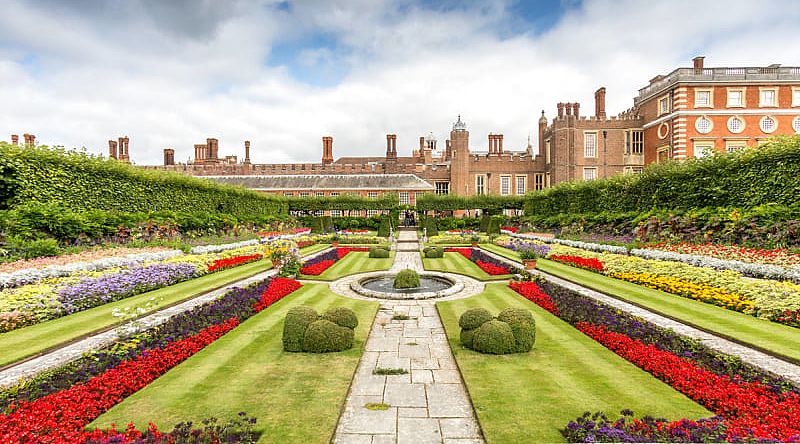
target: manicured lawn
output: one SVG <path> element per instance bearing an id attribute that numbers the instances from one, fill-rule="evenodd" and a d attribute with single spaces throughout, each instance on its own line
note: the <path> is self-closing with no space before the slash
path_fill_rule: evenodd
<path id="1" fill-rule="evenodd" d="M 315 253 L 321 251 L 330 247 L 330 244 L 315 244 L 302 248 L 299 250 L 301 255 L 307 255 Z"/>
<path id="2" fill-rule="evenodd" d="M 539 260 L 536 267 L 540 270 L 644 307 L 658 313 L 674 318 L 720 335 L 729 337 L 795 360 L 800 361 L 800 329 L 795 328 L 768 321 L 713 305 L 674 295 L 635 284 L 611 278 L 595 273 L 547 260 Z"/>
<path id="3" fill-rule="evenodd" d="M 345 257 L 338 261 L 333 265 L 318 276 L 304 275 L 300 275 L 301 279 L 327 281 L 331 281 L 354 274 L 374 271 L 387 270 L 391 267 L 395 252 L 391 252 L 389 258 L 369 258 L 369 252 L 349 252 Z"/>
<path id="4" fill-rule="evenodd" d="M 523 298 L 503 284 L 487 284 L 485 293 L 469 298 L 437 303 L 451 346 L 466 383 L 488 442 L 563 442 L 559 430 L 586 411 L 603 411 L 612 416 L 629 407 L 639 417 L 646 414 L 671 419 L 709 417 L 713 414 L 649 374 L 639 369 L 561 320 Z M 485 355 L 463 348 L 459 341 L 458 317 L 469 308 L 484 307 L 494 314 L 507 307 L 521 307 L 532 311 L 537 325 L 537 336 L 534 350 L 529 353 L 501 356 Z"/>
<path id="5" fill-rule="evenodd" d="M 482 281 L 510 279 L 511 275 L 501 275 L 493 276 L 480 269 L 476 264 L 469 260 L 459 253 L 451 252 L 445 252 L 443 258 L 425 258 L 423 255 L 423 265 L 426 270 L 435 271 L 447 272 L 466 275 Z"/>
<path id="6" fill-rule="evenodd" d="M 257 418 L 256 430 L 263 433 L 259 442 L 302 443 L 326 443 L 330 441 L 368 332 L 378 307 L 378 302 L 360 301 L 337 296 L 330 292 L 325 284 L 305 284 L 302 288 L 244 323 L 103 415 L 90 425 L 106 427 L 113 423 L 120 425 L 133 422 L 142 429 L 150 422 L 167 429 L 179 422 L 191 420 L 197 423 L 206 417 L 231 418 L 242 410 Z M 290 308 L 300 304 L 309 305 L 321 312 L 330 307 L 348 306 L 358 314 L 355 348 L 341 353 L 313 354 L 283 352 L 281 338 L 285 313 Z"/>
<path id="7" fill-rule="evenodd" d="M 118 318 L 111 315 L 115 307 L 120 309 L 141 307 L 147 304 L 152 297 L 159 303 L 150 311 L 156 311 L 168 305 L 192 298 L 201 294 L 270 269 L 272 264 L 268 261 L 258 261 L 186 281 L 170 286 L 131 297 L 56 319 L 0 334 L 0 366 L 9 364 L 58 346 L 96 331 L 119 323 Z"/>
<path id="8" fill-rule="evenodd" d="M 486 243 L 487 244 L 479 244 L 479 247 L 490 252 L 498 255 L 518 262 L 522 262 L 521 258 L 517 252 L 500 246 L 498 245 Z"/>

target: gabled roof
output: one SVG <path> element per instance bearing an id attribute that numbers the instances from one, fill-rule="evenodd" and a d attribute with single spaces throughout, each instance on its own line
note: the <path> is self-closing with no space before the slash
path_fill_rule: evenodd
<path id="1" fill-rule="evenodd" d="M 414 174 L 350 174 L 344 175 L 326 174 L 318 175 L 249 175 L 227 176 L 202 176 L 202 178 L 225 184 L 244 186 L 249 189 L 265 191 L 302 190 L 384 190 L 388 191 L 397 190 L 433 190 L 434 187 Z"/>

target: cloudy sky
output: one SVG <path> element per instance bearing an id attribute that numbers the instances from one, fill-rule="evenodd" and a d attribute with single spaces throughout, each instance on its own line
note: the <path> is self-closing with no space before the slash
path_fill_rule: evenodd
<path id="1" fill-rule="evenodd" d="M 132 160 L 138 164 L 160 164 L 162 148 L 176 148 L 176 160 L 184 162 L 193 154 L 192 145 L 214 136 L 220 140 L 220 154 L 243 154 L 243 140 L 251 140 L 253 162 L 320 161 L 322 135 L 334 136 L 334 155 L 382 155 L 385 150 L 385 133 L 397 133 L 399 154 L 409 155 L 420 137 L 432 131 L 442 141 L 459 113 L 468 124 L 472 150 L 486 149 L 488 132 L 504 133 L 506 149 L 524 149 L 529 133 L 536 146 L 536 123 L 542 109 L 552 119 L 558 101 L 579 101 L 584 115 L 593 112 L 593 91 L 606 85 L 609 115 L 628 109 L 636 92 L 653 77 L 690 64 L 692 56 L 706 55 L 706 66 L 800 65 L 800 8 L 797 1 L 608 0 L 470 1 L 308 0 L 297 1 L 137 0 L 1 0 L 0 13 L 0 140 L 10 140 L 9 134 L 34 133 L 41 144 L 86 147 L 90 152 L 107 153 L 107 139 L 129 135 Z"/>

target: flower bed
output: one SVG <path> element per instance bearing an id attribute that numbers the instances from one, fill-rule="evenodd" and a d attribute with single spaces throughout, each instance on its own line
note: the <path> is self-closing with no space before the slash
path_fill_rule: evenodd
<path id="1" fill-rule="evenodd" d="M 209 273 L 234 267 L 259 260 L 263 257 L 261 254 L 255 254 L 251 255 L 247 255 L 237 256 L 226 258 L 216 260 L 209 265 L 207 269 Z"/>
<path id="2" fill-rule="evenodd" d="M 301 268 L 300 274 L 318 276 L 330 267 L 336 262 L 344 257 L 351 252 L 364 252 L 368 251 L 368 247 L 338 247 L 317 256 L 305 262 Z"/>
<path id="3" fill-rule="evenodd" d="M 235 327 L 241 322 L 299 288 L 300 284 L 293 280 L 277 278 L 260 282 L 246 288 L 231 290 L 220 299 L 175 316 L 163 324 L 129 341 L 128 345 L 114 346 L 70 364 L 3 391 L 1 398 L 7 414 L 0 415 L 0 442 L 82 442 L 90 436 L 98 436 L 98 432 L 85 432 L 83 428 L 101 414 Z"/>
<path id="4" fill-rule="evenodd" d="M 449 230 L 444 232 L 448 235 L 471 235 L 476 234 L 476 230 L 464 229 L 455 229 L 453 230 Z"/>
<path id="5" fill-rule="evenodd" d="M 584 258 L 579 256 L 567 255 L 551 255 L 547 258 L 554 261 L 595 272 L 602 273 L 604 269 L 604 264 L 596 258 Z"/>
<path id="6" fill-rule="evenodd" d="M 519 229 L 517 227 L 505 226 L 503 227 L 501 227 L 500 232 L 504 234 L 513 234 L 517 233 Z"/>
<path id="7" fill-rule="evenodd" d="M 347 229 L 339 231 L 340 234 L 349 235 L 365 235 L 370 233 L 370 230 L 362 229 L 353 230 L 351 229 Z"/>
<path id="8" fill-rule="evenodd" d="M 703 244 L 680 243 L 674 244 L 663 242 L 657 244 L 645 246 L 644 248 L 682 254 L 697 255 L 752 263 L 776 265 L 783 267 L 789 267 L 800 266 L 800 254 L 793 253 L 786 249 L 764 249 L 748 248 L 707 243 Z"/>
<path id="9" fill-rule="evenodd" d="M 76 253 L 57 256 L 40 257 L 33 259 L 22 259 L 12 262 L 4 263 L 0 264 L 0 274 L 17 272 L 23 270 L 38 269 L 42 269 L 54 266 L 59 266 L 73 264 L 80 262 L 90 262 L 115 257 L 129 257 L 129 255 L 159 253 L 169 250 L 164 247 L 154 247 L 132 248 L 125 247 L 107 248 L 97 248 Z"/>
<path id="10" fill-rule="evenodd" d="M 511 271 L 505 262 L 499 260 L 477 248 L 465 248 L 451 247 L 444 250 L 446 252 L 453 252 L 458 253 L 473 262 L 486 273 L 493 276 L 510 274 Z"/>
<path id="11" fill-rule="evenodd" d="M 800 438 L 800 390 L 787 381 L 767 374 L 738 360 L 709 349 L 696 341 L 681 336 L 670 330 L 664 329 L 549 282 L 510 283 L 511 288 L 574 326 L 621 356 L 652 374 L 724 418 L 723 430 L 727 439 L 764 439 L 787 440 Z M 604 433 L 612 433 L 605 440 L 622 441 L 623 434 L 633 431 L 642 432 L 636 427 L 624 427 L 626 423 L 620 423 L 617 432 L 599 428 L 584 418 L 568 425 L 563 434 L 572 440 L 591 434 L 598 441 L 604 441 Z M 659 434 L 672 429 L 679 434 L 690 429 L 691 421 L 682 420 L 669 423 L 660 422 Z M 720 430 L 712 425 L 715 418 L 700 422 L 713 430 Z M 637 442 L 659 441 L 645 434 Z M 604 421 L 604 425 L 615 425 Z"/>

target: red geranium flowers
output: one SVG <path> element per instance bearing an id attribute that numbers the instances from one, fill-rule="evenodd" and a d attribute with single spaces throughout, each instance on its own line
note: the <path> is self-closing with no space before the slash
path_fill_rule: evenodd
<path id="1" fill-rule="evenodd" d="M 209 273 L 238 266 L 247 263 L 259 260 L 263 257 L 260 253 L 252 255 L 237 256 L 226 258 L 216 260 L 208 266 L 208 271 Z"/>
<path id="2" fill-rule="evenodd" d="M 597 272 L 602 272 L 604 269 L 604 263 L 595 258 L 585 258 L 577 256 L 567 255 L 551 255 L 548 259 L 587 270 Z"/>

